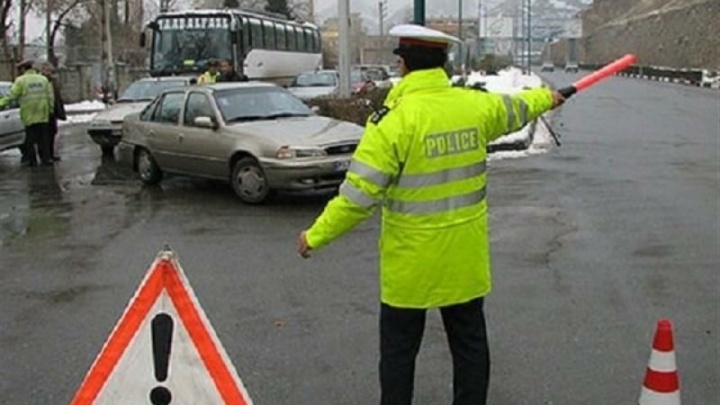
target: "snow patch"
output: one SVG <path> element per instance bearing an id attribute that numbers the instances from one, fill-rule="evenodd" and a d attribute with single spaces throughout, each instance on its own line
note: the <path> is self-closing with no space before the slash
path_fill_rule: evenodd
<path id="1" fill-rule="evenodd" d="M 90 112 L 96 112 L 102 110 L 104 110 L 107 106 L 100 101 L 95 100 L 93 101 L 83 101 L 78 103 L 68 104 L 65 105 L 65 109 L 67 113 Z"/>
<path id="2" fill-rule="evenodd" d="M 59 125 L 63 125 L 78 124 L 86 123 L 90 121 L 95 117 L 97 113 L 82 113 L 80 114 L 68 115 L 67 120 L 63 121 L 59 121 Z"/>

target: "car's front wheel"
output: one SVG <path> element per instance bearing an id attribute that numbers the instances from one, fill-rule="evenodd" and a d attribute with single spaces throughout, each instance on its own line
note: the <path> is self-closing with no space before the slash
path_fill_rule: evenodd
<path id="1" fill-rule="evenodd" d="M 140 179 L 144 184 L 151 185 L 157 184 L 162 180 L 163 174 L 161 170 L 148 150 L 144 149 L 139 149 L 136 156 L 136 164 Z"/>
<path id="2" fill-rule="evenodd" d="M 251 204 L 260 204 L 267 200 L 271 195 L 271 190 L 267 178 L 258 161 L 251 157 L 245 157 L 240 159 L 234 164 L 231 177 L 231 181 L 233 189 L 238 196 L 244 203 Z"/>

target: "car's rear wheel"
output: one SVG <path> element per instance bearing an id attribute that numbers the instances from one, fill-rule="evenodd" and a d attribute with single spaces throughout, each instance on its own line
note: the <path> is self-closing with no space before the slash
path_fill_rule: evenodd
<path id="1" fill-rule="evenodd" d="M 136 164 L 140 179 L 145 184 L 152 185 L 157 184 L 162 180 L 163 174 L 161 170 L 148 150 L 144 149 L 139 149 L 136 156 Z"/>
<path id="2" fill-rule="evenodd" d="M 233 167 L 231 181 L 233 189 L 238 196 L 244 203 L 251 204 L 260 204 L 266 201 L 272 194 L 267 178 L 258 161 L 251 157 L 245 157 L 238 160 Z"/>

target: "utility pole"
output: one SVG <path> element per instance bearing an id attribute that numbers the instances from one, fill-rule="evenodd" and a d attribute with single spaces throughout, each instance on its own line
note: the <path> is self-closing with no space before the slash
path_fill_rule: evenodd
<path id="1" fill-rule="evenodd" d="M 116 89 L 115 82 L 115 62 L 113 53 L 112 24 L 111 11 L 115 11 L 110 2 L 105 5 L 105 19 L 106 23 L 105 27 L 107 40 L 107 47 L 108 69 L 108 80 L 109 84 L 108 91 L 110 91 L 114 99 L 114 93 Z"/>
<path id="2" fill-rule="evenodd" d="M 378 60 L 379 61 L 385 61 L 387 57 L 386 52 L 385 29 L 384 24 L 387 17 L 387 0 L 381 0 L 378 2 L 379 12 L 379 50 L 380 54 Z"/>
<path id="3" fill-rule="evenodd" d="M 532 12 L 531 5 L 531 0 L 526 0 L 527 4 L 527 39 L 528 43 L 527 62 L 526 66 L 528 74 L 530 74 L 531 65 L 532 61 L 532 39 L 531 10 Z"/>
<path id="4" fill-rule="evenodd" d="M 17 56 L 20 62 L 24 59 L 25 35 L 26 16 L 27 4 L 27 0 L 20 0 L 19 7 L 19 18 L 18 39 L 18 43 Z"/>
<path id="5" fill-rule="evenodd" d="M 339 71 L 340 79 L 339 94 L 341 98 L 346 98 L 351 96 L 351 89 L 350 76 L 351 72 L 350 63 L 350 43 L 349 0 L 338 0 L 338 11 L 339 39 L 338 43 L 339 47 Z"/>
<path id="6" fill-rule="evenodd" d="M 315 7 L 314 0 L 308 0 L 309 8 L 309 14 L 308 18 L 310 21 L 310 22 L 314 24 L 315 22 Z"/>
<path id="7" fill-rule="evenodd" d="M 425 0 L 414 0 L 414 23 L 418 25 L 425 25 Z"/>
<path id="8" fill-rule="evenodd" d="M 102 82 L 103 102 L 107 103 L 109 99 L 110 83 L 108 66 L 107 41 L 108 41 L 107 34 L 107 14 L 106 10 L 110 6 L 107 4 L 108 0 L 98 0 L 100 8 L 100 30 L 101 52 L 101 74 Z"/>
<path id="9" fill-rule="evenodd" d="M 46 6 L 45 21 L 46 53 L 46 61 L 51 63 L 51 50 L 52 52 L 51 35 L 52 13 L 55 1 L 53 0 L 47 0 Z"/>
<path id="10" fill-rule="evenodd" d="M 463 17 L 463 0 L 458 0 L 458 39 L 461 41 L 458 45 L 458 63 L 464 76 L 465 55 L 464 54 L 463 27 L 462 21 Z"/>

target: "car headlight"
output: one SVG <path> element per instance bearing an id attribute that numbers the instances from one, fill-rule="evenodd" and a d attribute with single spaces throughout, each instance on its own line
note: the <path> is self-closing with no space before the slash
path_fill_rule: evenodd
<path id="1" fill-rule="evenodd" d="M 276 152 L 276 157 L 279 159 L 306 158 L 309 157 L 318 157 L 327 156 L 324 150 L 317 148 L 307 147 L 303 147 L 283 146 Z"/>
<path id="2" fill-rule="evenodd" d="M 97 127 L 101 126 L 105 127 L 113 125 L 111 124 L 113 123 L 109 120 L 105 119 L 95 119 L 91 121 L 90 122 L 90 126 L 95 126 Z"/>

